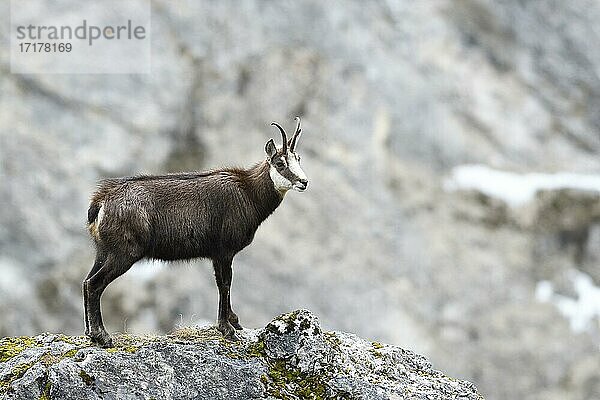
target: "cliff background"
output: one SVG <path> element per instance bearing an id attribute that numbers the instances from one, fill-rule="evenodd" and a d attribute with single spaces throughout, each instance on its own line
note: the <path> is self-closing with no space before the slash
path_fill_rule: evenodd
<path id="1" fill-rule="evenodd" d="M 243 326 L 262 327 L 275 315 L 296 308 L 307 308 L 319 315 L 324 329 L 347 331 L 425 354 L 437 369 L 473 382 L 487 399 L 595 399 L 600 397 L 600 198 L 598 194 L 600 169 L 600 4 L 595 1 L 530 0 L 334 1 L 152 1 L 152 73 L 148 75 L 19 75 L 10 73 L 8 18 L 9 1 L 0 0 L 0 64 L 0 335 L 30 335 L 45 331 L 80 334 L 83 329 L 80 283 L 92 265 L 93 250 L 84 227 L 89 195 L 101 177 L 207 168 L 229 164 L 248 165 L 262 159 L 265 140 L 278 134 L 267 124 L 274 119 L 292 129 L 294 115 L 302 115 L 304 129 L 299 151 L 311 185 L 306 193 L 289 193 L 276 213 L 259 230 L 252 245 L 237 256 L 234 264 L 233 301 Z M 210 264 L 202 261 L 171 266 L 142 262 L 108 288 L 103 302 L 108 330 L 141 333 L 166 333 L 179 326 L 210 323 L 215 319 L 217 294 Z M 77 7 L 77 2 L 62 0 L 65 7 Z"/>

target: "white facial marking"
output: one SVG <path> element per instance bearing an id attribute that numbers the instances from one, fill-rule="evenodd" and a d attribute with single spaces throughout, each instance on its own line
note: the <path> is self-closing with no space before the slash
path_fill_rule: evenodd
<path id="1" fill-rule="evenodd" d="M 294 156 L 290 156 L 289 158 L 288 156 L 289 166 L 289 170 L 301 180 L 307 180 L 307 178 L 298 161 Z"/>
<path id="2" fill-rule="evenodd" d="M 269 171 L 270 177 L 273 182 L 275 189 L 283 193 L 292 188 L 292 183 L 278 172 L 275 167 L 271 165 Z"/>

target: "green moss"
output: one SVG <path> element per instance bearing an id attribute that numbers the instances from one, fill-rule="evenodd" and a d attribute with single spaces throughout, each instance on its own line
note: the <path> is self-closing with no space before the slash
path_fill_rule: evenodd
<path id="1" fill-rule="evenodd" d="M 348 393 L 328 393 L 327 387 L 325 383 L 329 375 L 327 372 L 313 375 L 302 372 L 299 368 L 291 367 L 284 360 L 269 361 L 269 368 L 266 375 L 261 376 L 261 381 L 265 387 L 267 394 L 275 398 L 284 400 L 293 399 L 306 399 L 311 400 L 334 399 L 351 399 Z"/>
<path id="2" fill-rule="evenodd" d="M 371 342 L 373 347 L 376 349 L 381 349 L 385 346 L 384 345 L 378 342 L 374 341 L 372 342 Z"/>
<path id="3" fill-rule="evenodd" d="M 352 399 L 349 393 L 336 391 L 327 385 L 327 381 L 334 375 L 335 371 L 326 369 L 314 374 L 303 372 L 298 368 L 289 364 L 284 360 L 273 360 L 267 356 L 264 341 L 259 340 L 247 347 L 247 354 L 252 357 L 263 357 L 268 365 L 267 373 L 261 376 L 260 380 L 269 396 L 278 399 L 288 400 L 303 399 L 313 400 L 330 399 Z M 308 332 L 311 328 L 310 320 L 300 316 L 301 311 L 296 311 L 276 317 L 276 319 L 284 323 L 284 333 L 289 333 L 297 329 Z M 333 332 L 323 332 L 323 339 L 334 349 L 338 349 L 342 342 L 340 338 Z M 277 324 L 269 324 L 266 328 L 267 332 L 281 334 Z M 319 335 L 321 331 L 317 326 L 309 334 Z"/>
<path id="4" fill-rule="evenodd" d="M 379 358 L 381 358 L 384 356 L 382 352 L 379 351 L 379 349 L 381 349 L 385 347 L 384 345 L 378 342 L 375 341 L 371 342 L 371 343 L 373 347 L 370 351 L 373 355 Z"/>
<path id="5" fill-rule="evenodd" d="M 299 369 L 293 368 L 288 368 L 285 362 L 281 361 L 276 361 L 271 367 L 267 373 L 277 390 L 271 395 L 279 394 L 279 395 L 288 393 L 294 395 L 307 399 L 320 399 L 324 398 L 325 392 L 325 387 L 318 377 L 303 374 Z"/>
<path id="6" fill-rule="evenodd" d="M 71 358 L 75 356 L 78 351 L 77 347 L 68 351 L 63 354 L 63 358 L 67 357 Z"/>
<path id="7" fill-rule="evenodd" d="M 122 352 L 133 353 L 137 352 L 140 346 L 147 342 L 143 339 L 126 334 L 122 334 L 117 336 L 115 342 L 115 347 L 109 348 L 105 350 L 110 353 Z"/>
<path id="8" fill-rule="evenodd" d="M 134 353 L 138 351 L 139 347 L 131 345 L 129 346 L 127 346 L 122 350 L 128 353 Z"/>
<path id="9" fill-rule="evenodd" d="M 114 347 L 106 349 L 107 352 L 112 353 L 120 352 L 135 353 L 139 348 L 139 347 L 132 345 L 125 345 L 127 346 L 122 346 Z"/>
<path id="10" fill-rule="evenodd" d="M 296 326 L 296 319 L 300 311 L 298 310 L 289 313 L 280 315 L 274 320 L 284 322 L 285 326 L 284 333 L 291 333 Z M 281 334 L 279 328 L 275 324 L 271 323 L 264 328 L 269 332 L 276 334 Z"/>
<path id="11" fill-rule="evenodd" d="M 226 341 L 221 343 L 221 346 L 217 347 L 216 351 L 221 354 L 231 359 L 236 359 L 241 360 L 253 358 L 261 358 L 266 356 L 264 342 L 261 340 L 247 344 L 243 341 L 234 342 L 224 339 Z"/>
<path id="12" fill-rule="evenodd" d="M 382 358 L 384 354 L 379 351 L 375 350 L 371 350 L 371 352 L 375 357 Z"/>
<path id="13" fill-rule="evenodd" d="M 322 370 L 317 373 L 311 373 L 303 372 L 297 367 L 288 363 L 284 360 L 275 360 L 266 356 L 265 344 L 261 339 L 249 346 L 247 352 L 251 356 L 264 358 L 267 364 L 267 373 L 261 376 L 261 382 L 265 388 L 268 395 L 277 399 L 290 400 L 303 399 L 314 400 L 329 399 L 348 400 L 353 397 L 348 393 L 335 390 L 327 385 L 328 380 L 334 376 L 336 371 L 333 368 Z M 340 338 L 333 332 L 325 332 L 323 336 L 326 342 L 331 345 L 334 349 L 339 349 L 341 342 Z M 291 321 L 295 321 L 299 323 L 301 329 L 306 329 L 302 326 L 304 321 L 296 321 L 298 311 L 290 314 L 286 314 L 284 320 L 287 324 Z"/>
<path id="14" fill-rule="evenodd" d="M 40 362 L 47 368 L 55 364 L 56 364 L 62 360 L 62 356 L 53 355 L 49 353 L 46 353 L 42 355 L 38 361 Z"/>
<path id="15" fill-rule="evenodd" d="M 35 363 L 40 363 L 46 368 L 58 363 L 64 359 L 74 357 L 80 348 L 75 348 L 65 352 L 60 355 L 54 355 L 47 351 L 39 358 L 29 363 L 23 363 L 18 365 L 11 371 L 10 375 L 0 382 L 0 393 L 6 391 L 14 381 L 21 378 Z M 30 347 L 42 346 L 42 344 L 31 338 L 27 337 L 22 337 L 18 338 L 6 338 L 2 340 L 3 357 L 9 359 L 19 354 L 26 349 Z M 46 386 L 40 398 L 44 400 L 48 399 L 50 388 L 50 384 L 46 382 Z M 63 340 L 60 337 L 56 340 Z"/>
<path id="16" fill-rule="evenodd" d="M 247 351 L 247 355 L 251 357 L 265 357 L 266 354 L 265 349 L 265 345 L 263 341 L 261 340 L 257 340 L 259 341 L 253 343 L 249 345 Z"/>
<path id="17" fill-rule="evenodd" d="M 51 353 L 47 352 L 42 355 L 38 361 L 40 362 L 47 368 L 53 365 L 57 364 L 61 361 L 66 358 L 70 358 L 74 357 L 77 353 L 79 349 L 75 348 L 70 350 L 69 350 L 60 355 L 52 355 Z"/>
<path id="18" fill-rule="evenodd" d="M 64 342 L 70 344 L 78 346 L 88 346 L 92 344 L 90 340 L 86 337 L 82 336 L 68 336 L 63 334 L 59 334 L 57 335 L 56 336 L 56 340 Z"/>
<path id="19" fill-rule="evenodd" d="M 37 341 L 33 338 L 24 336 L 22 337 L 10 337 L 4 338 L 0 340 L 0 362 L 5 362 L 18 355 L 22 352 L 28 348 L 34 347 L 38 345 Z"/>
<path id="20" fill-rule="evenodd" d="M 222 336 L 218 338 L 218 340 L 222 346 L 224 346 L 228 348 L 230 348 L 234 346 L 236 342 Z"/>
<path id="21" fill-rule="evenodd" d="M 88 386 L 92 386 L 95 382 L 95 378 L 86 373 L 84 370 L 80 370 L 79 375 L 84 383 Z"/>
<path id="22" fill-rule="evenodd" d="M 38 400 L 50 400 L 50 397 L 51 385 L 50 381 L 47 381 L 43 392 Z"/>
<path id="23" fill-rule="evenodd" d="M 324 399 L 326 391 L 325 386 L 318 377 L 305 374 L 298 369 L 294 368 L 288 368 L 285 362 L 281 361 L 276 361 L 270 367 L 267 374 L 272 384 L 267 386 L 267 393 L 276 398 L 285 399 L 297 397 L 304 399 Z"/>
<path id="24" fill-rule="evenodd" d="M 288 323 L 289 324 L 294 323 L 294 322 L 299 314 L 300 312 L 300 310 L 296 310 L 286 314 L 282 314 L 278 319 L 280 319 Z"/>
<path id="25" fill-rule="evenodd" d="M 199 329 L 194 327 L 185 327 L 178 329 L 167 335 L 167 339 L 174 342 L 179 342 L 183 341 L 187 342 L 191 341 L 195 342 L 199 342 L 212 341 L 212 340 L 224 342 L 225 341 L 221 333 L 217 329 L 216 327 L 212 327 L 203 329 Z"/>
<path id="26" fill-rule="evenodd" d="M 0 381 L 0 393 L 5 393 L 10 387 L 13 382 L 21 378 L 35 363 L 41 363 L 46 369 L 64 360 L 62 359 L 75 357 L 79 350 L 90 346 L 91 342 L 87 338 L 80 336 L 73 337 L 60 334 L 55 336 L 54 341 L 60 341 L 77 346 L 58 355 L 54 355 L 47 351 L 35 361 L 28 363 L 22 363 L 13 368 L 9 375 Z M 0 362 L 6 362 L 17 356 L 27 349 L 32 347 L 49 348 L 47 343 L 38 342 L 35 338 L 29 337 L 8 337 L 0 340 Z M 116 348 L 108 349 L 109 352 L 115 352 L 120 351 L 130 353 L 135 353 L 139 348 L 144 339 L 127 335 L 119 335 Z M 48 400 L 50 391 L 50 385 L 48 382 L 40 398 L 42 400 Z M 80 375 L 85 382 L 92 382 L 95 379 L 84 373 Z"/>
<path id="27" fill-rule="evenodd" d="M 333 348 L 338 349 L 341 344 L 341 341 L 337 335 L 333 332 L 325 332 L 323 335 L 326 342 L 333 347 Z"/>
<path id="28" fill-rule="evenodd" d="M 12 371 L 11 373 L 14 378 L 14 379 L 18 379 L 22 377 L 33 365 L 36 362 L 31 362 L 29 363 L 25 363 L 17 365 Z"/>
<path id="29" fill-rule="evenodd" d="M 24 363 L 20 364 L 14 367 L 9 375 L 4 379 L 0 381 L 0 393 L 6 391 L 14 381 L 21 378 L 37 361 L 32 361 L 34 362 Z"/>

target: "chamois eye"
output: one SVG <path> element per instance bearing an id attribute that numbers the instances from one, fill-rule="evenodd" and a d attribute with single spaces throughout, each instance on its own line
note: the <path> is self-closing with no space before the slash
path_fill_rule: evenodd
<path id="1" fill-rule="evenodd" d="M 275 162 L 275 166 L 279 169 L 281 169 L 285 168 L 285 163 L 281 160 L 279 160 Z"/>
<path id="2" fill-rule="evenodd" d="M 299 163 L 301 159 L 301 156 L 300 155 L 296 155 L 296 158 Z"/>

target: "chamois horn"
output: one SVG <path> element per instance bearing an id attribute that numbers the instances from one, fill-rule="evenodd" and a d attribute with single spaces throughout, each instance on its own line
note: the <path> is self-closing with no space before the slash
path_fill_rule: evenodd
<path id="1" fill-rule="evenodd" d="M 275 122 L 273 122 L 270 124 L 278 128 L 281 134 L 283 143 L 283 150 L 284 154 L 287 154 L 288 150 L 287 136 L 284 129 L 277 123 Z"/>

